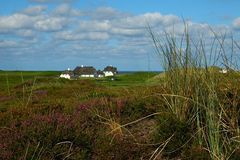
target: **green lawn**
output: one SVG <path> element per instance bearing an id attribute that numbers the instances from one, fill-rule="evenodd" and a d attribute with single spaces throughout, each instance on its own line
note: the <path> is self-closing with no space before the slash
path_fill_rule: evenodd
<path id="1" fill-rule="evenodd" d="M 52 79 L 57 78 L 60 74 L 62 72 L 56 71 L 0 71 L 0 90 L 7 92 L 18 85 L 21 84 L 25 82 L 33 81 L 35 78 L 39 80 L 40 79 L 47 79 L 45 78 Z M 147 80 L 151 79 L 152 78 L 158 74 L 157 72 L 137 72 L 135 73 L 123 74 L 119 74 L 115 76 L 113 82 L 110 77 L 96 79 L 82 78 L 83 79 L 87 79 L 91 81 L 95 81 L 96 83 L 101 84 L 107 86 L 129 86 L 144 85 L 148 83 Z"/>
<path id="2" fill-rule="evenodd" d="M 106 78 L 98 79 L 97 80 L 98 83 L 103 84 L 107 86 L 126 86 L 124 87 L 130 86 L 147 85 L 149 84 L 148 81 L 150 79 L 159 74 L 160 73 L 154 72 L 134 72 L 136 73 L 120 74 L 116 75 L 114 78 L 114 80 L 111 80 L 111 76 L 110 78 Z"/>
<path id="3" fill-rule="evenodd" d="M 0 71 L 0 90 L 2 90 L 7 91 L 9 87 L 9 89 L 11 89 L 17 85 L 25 82 L 30 80 L 34 80 L 34 78 L 51 77 L 53 78 L 58 76 L 61 72 L 55 71 Z"/>

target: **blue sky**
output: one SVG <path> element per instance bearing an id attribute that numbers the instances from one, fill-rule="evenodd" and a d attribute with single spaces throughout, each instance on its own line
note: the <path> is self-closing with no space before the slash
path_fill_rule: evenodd
<path id="1" fill-rule="evenodd" d="M 161 70 L 159 59 L 154 52 L 154 48 L 145 28 L 148 23 L 159 32 L 172 29 L 172 25 L 177 26 L 176 32 L 181 32 L 183 18 L 189 22 L 192 32 L 199 32 L 207 34 L 208 25 L 212 26 L 217 32 L 233 33 L 235 35 L 239 35 L 240 29 L 240 14 L 239 10 L 240 0 L 203 0 L 199 1 L 187 0 L 169 0 L 167 1 L 159 0 L 68 0 L 8 0 L 0 5 L 0 69 L 9 70 L 63 70 L 69 67 L 73 68 L 78 65 L 92 65 L 101 70 L 105 65 L 115 65 L 121 70 Z"/>

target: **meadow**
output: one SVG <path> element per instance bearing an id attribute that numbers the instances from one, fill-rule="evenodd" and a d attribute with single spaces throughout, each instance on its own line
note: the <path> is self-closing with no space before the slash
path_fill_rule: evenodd
<path id="1" fill-rule="evenodd" d="M 148 79 L 157 75 L 158 73 L 139 72 L 128 74 L 121 74 L 116 76 L 114 82 L 110 78 L 96 79 L 91 79 L 67 80 L 58 78 L 60 72 L 21 72 L 1 71 L 0 78 L 1 82 L 0 103 L 0 110 L 1 128 L 0 132 L 1 146 L 0 158 L 5 159 L 63 159 L 67 157 L 71 159 L 82 159 L 108 157 L 112 159 L 116 156 L 122 157 L 123 156 L 128 157 L 128 153 L 116 155 L 121 145 L 114 144 L 115 139 L 121 138 L 125 144 L 128 141 L 122 139 L 123 133 L 121 128 L 121 136 L 118 132 L 111 133 L 111 127 L 113 127 L 122 121 L 126 123 L 149 113 L 151 113 L 151 107 L 148 111 L 144 109 L 144 105 L 148 103 L 151 105 L 152 101 L 146 102 L 144 98 L 140 101 L 137 100 L 152 91 L 150 88 L 155 88 L 153 83 L 148 83 Z M 123 106 L 130 106 L 123 112 Z M 123 137 L 132 139 L 128 134 Z M 101 150 L 93 152 L 93 148 Z M 135 142 L 128 147 L 136 145 Z M 133 158 L 138 154 L 133 154 Z M 146 92 L 142 95 L 142 91 Z"/>
<path id="2" fill-rule="evenodd" d="M 224 49 L 225 41 L 217 36 L 213 38 L 212 48 L 208 54 L 214 54 L 211 60 L 207 55 L 202 38 L 197 43 L 193 43 L 187 31 L 181 36 L 180 41 L 172 35 L 166 34 L 162 40 L 162 36 L 149 29 L 150 34 L 164 69 L 163 73 L 138 72 L 130 74 L 121 74 L 116 76 L 114 82 L 110 78 L 67 80 L 58 78 L 59 72 L 0 72 L 0 128 L 0 159 L 108 159 L 147 159 L 151 160 L 162 159 L 210 159 L 215 160 L 240 159 L 240 89 L 239 85 L 240 79 L 240 73 L 237 68 L 237 63 L 233 68 L 233 63 Z M 233 40 L 232 47 L 232 54 L 240 47 Z M 227 69 L 227 73 L 221 73 L 221 65 Z"/>

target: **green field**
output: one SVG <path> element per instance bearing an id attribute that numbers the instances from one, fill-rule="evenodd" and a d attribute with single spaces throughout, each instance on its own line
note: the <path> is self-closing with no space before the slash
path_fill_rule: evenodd
<path id="1" fill-rule="evenodd" d="M 143 85 L 147 85 L 150 83 L 147 81 L 158 74 L 157 72 L 136 72 L 134 73 L 124 74 L 120 74 L 115 76 L 113 81 L 112 82 L 111 78 L 103 78 L 97 79 L 97 82 L 101 84 L 103 84 L 107 86 L 134 86 Z"/>
<path id="2" fill-rule="evenodd" d="M 54 78 L 58 78 L 61 73 L 62 72 L 56 71 L 0 71 L 0 89 L 5 91 L 8 87 L 11 88 L 17 85 L 30 80 L 39 79 Z M 147 79 L 149 79 L 154 76 L 158 74 L 157 73 L 151 72 L 135 72 L 137 73 L 121 74 L 116 76 L 114 81 L 111 81 L 110 78 L 101 78 L 97 79 L 97 82 L 108 85 L 117 86 L 121 86 L 136 85 L 143 84 L 145 83 Z"/>
<path id="3" fill-rule="evenodd" d="M 34 80 L 34 78 L 38 78 L 53 77 L 58 77 L 61 72 L 53 71 L 0 71 L 0 90 L 8 90 L 6 89 L 11 88 L 17 85 L 30 80 Z"/>

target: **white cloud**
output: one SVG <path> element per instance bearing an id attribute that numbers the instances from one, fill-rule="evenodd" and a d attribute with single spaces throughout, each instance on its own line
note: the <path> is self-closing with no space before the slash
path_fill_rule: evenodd
<path id="1" fill-rule="evenodd" d="M 57 2 L 64 3 L 62 2 L 66 3 L 74 1 L 75 0 L 28 0 L 31 2 L 46 3 Z"/>
<path id="2" fill-rule="evenodd" d="M 173 34 L 176 36 L 181 37 L 187 31 L 191 37 L 200 38 L 200 37 L 205 38 L 212 38 L 216 36 L 216 35 L 220 36 L 225 34 L 226 35 L 230 35 L 232 31 L 230 27 L 226 25 L 219 25 L 211 26 L 207 23 L 198 23 L 190 21 L 184 21 L 186 22 L 179 21 L 178 23 L 174 23 L 173 25 L 158 27 L 162 25 L 159 25 L 155 26 L 154 31 L 157 31 L 159 35 L 160 34 L 164 34 L 163 35 L 166 33 Z"/>
<path id="3" fill-rule="evenodd" d="M 92 10 L 83 10 L 77 9 L 68 4 L 62 4 L 52 9 L 52 8 L 40 5 L 35 6 L 31 6 L 22 11 L 6 16 L 0 16 L 0 40 L 0 54 L 7 53 L 14 55 L 16 53 L 24 55 L 37 53 L 39 57 L 48 55 L 62 57 L 66 56 L 87 57 L 91 58 L 96 57 L 119 57 L 126 58 L 146 57 L 147 54 L 153 52 L 152 48 L 151 39 L 147 36 L 148 32 L 146 28 L 148 24 L 155 30 L 161 33 L 164 31 L 171 32 L 180 35 L 184 32 L 184 24 L 178 16 L 170 14 L 165 15 L 157 12 L 153 12 L 135 15 L 121 12 L 115 9 L 108 7 L 103 7 Z M 188 26 L 191 33 L 198 35 L 202 34 L 212 36 L 211 29 L 207 23 L 199 23 L 191 21 L 187 21 Z M 235 31 L 229 26 L 216 25 L 212 28 L 218 33 Z M 234 28 L 240 28 L 240 19 L 236 19 L 233 23 Z M 47 0 L 34 0 L 37 1 L 47 2 Z"/>
<path id="4" fill-rule="evenodd" d="M 94 9 L 96 10 L 86 12 L 86 14 L 92 18 L 92 19 L 105 20 L 109 20 L 122 18 L 130 16 L 130 14 L 121 12 L 117 10 L 110 7 L 100 7 L 98 8 Z"/>
<path id="5" fill-rule="evenodd" d="M 0 17 L 0 32 L 16 32 L 18 28 L 20 30 L 24 30 L 28 29 L 28 33 L 24 32 L 27 34 L 31 33 L 30 32 L 30 30 L 49 31 L 57 31 L 63 29 L 69 22 L 69 20 L 65 18 L 61 17 L 57 17 L 46 15 L 40 15 L 32 16 L 24 14 L 18 13 L 8 16 Z"/>
<path id="6" fill-rule="evenodd" d="M 0 31 L 3 30 L 20 29 L 26 28 L 31 26 L 34 22 L 34 19 L 30 17 L 27 15 L 17 13 L 9 16 L 4 16 L 0 17 Z"/>
<path id="7" fill-rule="evenodd" d="M 21 30 L 17 30 L 15 31 L 16 35 L 23 37 L 34 37 L 36 34 L 33 30 L 29 29 L 19 29 Z"/>
<path id="8" fill-rule="evenodd" d="M 74 9 L 68 4 L 62 4 L 58 6 L 53 12 L 55 15 L 64 16 L 82 16 L 84 13 L 79 10 L 75 9 Z"/>
<path id="9" fill-rule="evenodd" d="M 109 39 L 109 34 L 105 32 L 78 32 L 80 33 L 68 31 L 64 31 L 62 32 L 56 33 L 55 35 L 55 39 L 62 40 L 72 41 L 81 40 L 105 40 Z"/>
<path id="10" fill-rule="evenodd" d="M 16 41 L 4 40 L 0 40 L 0 47 L 3 48 L 15 47 L 19 45 L 18 44 Z"/>
<path id="11" fill-rule="evenodd" d="M 240 17 L 238 18 L 236 18 L 233 22 L 233 27 L 236 29 L 240 29 Z"/>
<path id="12" fill-rule="evenodd" d="M 30 15 L 38 15 L 47 10 L 47 6 L 31 6 L 22 11 L 22 13 Z"/>
<path id="13" fill-rule="evenodd" d="M 18 40 L 14 39 L 16 40 L 0 40 L 0 49 L 10 50 L 15 51 L 21 51 L 21 49 L 24 49 L 31 48 L 31 45 L 33 45 L 37 43 L 37 40 L 36 39 L 22 40 Z M 24 54 L 23 52 L 22 54 Z"/>
<path id="14" fill-rule="evenodd" d="M 35 2 L 44 3 L 52 1 L 53 0 L 30 0 L 28 1 Z"/>
<path id="15" fill-rule="evenodd" d="M 83 12 L 72 8 L 66 4 L 62 4 L 55 9 L 52 14 L 48 12 L 44 13 L 42 11 L 46 11 L 46 7 L 42 6 L 29 7 L 22 12 L 24 13 L 16 13 L 10 16 L 0 17 L 0 32 L 5 32 L 18 29 L 21 30 L 25 30 L 25 33 L 22 33 L 22 35 L 32 35 L 30 29 L 44 32 L 47 31 L 59 31 L 63 30 L 67 26 L 71 26 L 71 28 L 77 28 L 77 32 L 92 32 L 88 35 L 92 36 L 78 36 L 81 37 L 86 37 L 91 39 L 95 39 L 94 37 L 98 37 L 96 39 L 106 39 L 110 38 L 106 36 L 106 33 L 102 33 L 103 38 L 99 38 L 99 32 L 106 32 L 109 34 L 116 36 L 135 36 L 144 35 L 145 29 L 148 23 L 155 27 L 159 25 L 166 26 L 170 25 L 179 21 L 178 17 L 171 15 L 162 15 L 159 13 L 148 13 L 140 15 L 133 16 L 125 14 L 125 15 L 111 8 L 99 8 L 95 11 L 91 13 L 85 13 L 85 17 L 89 18 L 86 20 L 82 20 L 84 19 Z M 115 19 L 95 19 L 90 16 L 95 14 L 106 18 L 108 14 L 112 15 Z M 83 19 L 81 17 L 77 19 L 73 17 L 77 15 L 82 15 Z M 96 33 L 96 36 L 93 36 L 92 33 Z M 74 39 L 83 39 L 81 38 L 71 38 Z M 70 15 L 67 17 L 62 15 Z M 70 22 L 74 19 L 74 23 Z M 77 23 L 80 26 L 76 26 Z M 17 32 L 21 34 L 21 31 Z M 29 30 L 26 32 L 27 28 Z"/>
<path id="16" fill-rule="evenodd" d="M 66 26 L 68 22 L 68 20 L 64 18 L 58 17 L 42 17 L 34 23 L 34 28 L 38 29 L 36 30 L 45 31 L 58 31 L 64 28 L 64 26 Z"/>
<path id="17" fill-rule="evenodd" d="M 112 26 L 111 27 L 111 22 L 108 20 L 97 21 L 95 20 L 89 21 L 89 20 L 87 21 L 80 21 L 78 30 L 81 31 L 108 31 L 110 30 Z"/>
<path id="18" fill-rule="evenodd" d="M 121 19 L 115 21 L 115 26 L 121 27 L 124 28 L 144 28 L 149 24 L 154 27 L 157 26 L 161 25 L 165 26 L 172 25 L 175 23 L 177 23 L 180 21 L 178 17 L 173 15 L 162 15 L 159 13 L 145 13 L 145 14 L 134 16 L 130 16 L 125 18 L 121 18 Z"/>
<path id="19" fill-rule="evenodd" d="M 63 5 L 58 6 L 55 10 L 54 12 L 58 14 L 64 14 L 69 13 L 69 12 L 71 9 L 70 5 L 66 4 L 61 4 Z"/>
<path id="20" fill-rule="evenodd" d="M 144 36 L 144 34 L 146 31 L 147 30 L 137 29 L 133 29 L 119 28 L 113 28 L 109 31 L 113 34 L 119 36 L 138 36 L 140 35 Z"/>
<path id="21" fill-rule="evenodd" d="M 155 27 L 158 26 L 162 26 L 164 27 L 172 25 L 170 24 L 178 23 L 180 19 L 176 16 L 170 15 L 166 15 L 164 16 L 159 13 L 145 13 L 147 14 L 138 15 L 134 16 L 130 15 L 127 16 L 125 15 L 122 17 L 111 19 L 102 19 L 94 20 L 96 19 L 80 20 L 79 23 L 80 25 L 78 29 L 80 31 L 92 32 L 93 31 L 97 32 L 102 31 L 107 32 L 115 36 L 144 36 L 146 32 L 146 28 L 148 24 L 148 22 L 151 26 Z M 114 13 L 118 11 L 112 10 L 109 8 L 110 11 Z M 103 9 L 102 7 L 101 10 Z M 100 11 L 95 11 L 98 12 Z"/>

